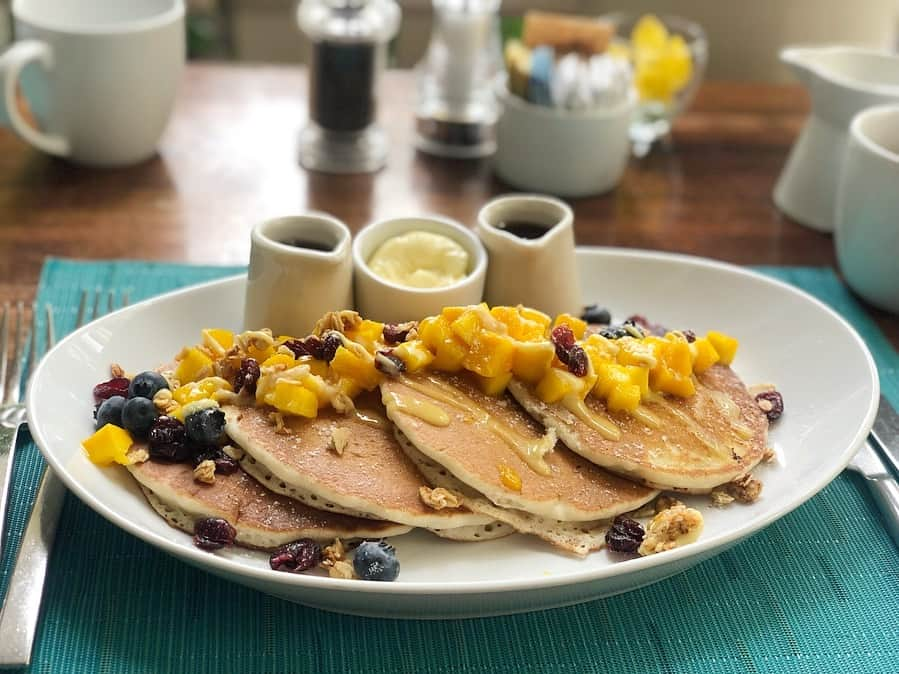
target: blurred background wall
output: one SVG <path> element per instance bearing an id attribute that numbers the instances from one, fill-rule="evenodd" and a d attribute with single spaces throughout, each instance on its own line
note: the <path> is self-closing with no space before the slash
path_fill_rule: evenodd
<path id="1" fill-rule="evenodd" d="M 778 52 L 783 46 L 798 43 L 849 43 L 896 49 L 899 38 L 899 0 L 616 0 L 504 0 L 502 7 L 506 28 L 511 30 L 526 10 L 536 8 L 591 15 L 623 9 L 636 12 L 675 13 L 699 21 L 706 29 L 710 44 L 709 78 L 787 81 L 791 77 L 778 61 Z M 304 61 L 305 48 L 295 22 L 296 0 L 187 0 L 190 8 L 189 33 L 190 52 L 193 58 L 232 58 L 243 61 L 292 63 Z M 401 32 L 393 47 L 393 66 L 412 67 L 421 57 L 428 43 L 431 18 L 431 0 L 399 0 L 404 12 Z M 0 45 L 4 42 L 4 28 L 10 0 L 0 0 Z"/>

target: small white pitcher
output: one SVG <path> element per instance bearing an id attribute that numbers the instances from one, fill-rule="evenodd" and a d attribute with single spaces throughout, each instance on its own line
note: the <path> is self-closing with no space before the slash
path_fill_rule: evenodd
<path id="1" fill-rule="evenodd" d="M 883 309 L 899 314 L 899 105 L 876 107 L 859 113 L 853 120 L 837 195 L 835 241 L 839 265 L 848 285 L 867 301 Z"/>
<path id="2" fill-rule="evenodd" d="M 791 66 L 811 95 L 812 113 L 791 152 L 774 190 L 774 201 L 779 209 L 801 224 L 825 232 L 833 231 L 835 195 L 846 146 L 849 124 L 856 113 L 870 106 L 899 101 L 899 56 L 862 48 L 831 46 L 808 48 L 788 48 L 781 52 L 781 60 Z"/>
<path id="3" fill-rule="evenodd" d="M 552 317 L 561 313 L 580 314 L 583 307 L 575 251 L 573 213 L 565 203 L 556 199 L 540 195 L 511 195 L 494 199 L 482 208 L 478 215 L 477 232 L 488 252 L 489 259 L 485 289 L 485 300 L 492 305 L 513 305 L 522 304 L 540 310 Z M 534 229 L 535 238 L 523 238 L 504 228 L 513 223 L 526 223 Z"/>
<path id="4" fill-rule="evenodd" d="M 353 308 L 352 281 L 351 233 L 343 222 L 323 213 L 312 212 L 301 215 L 282 217 L 264 221 L 253 228 L 245 300 L 244 325 L 247 330 L 271 329 L 273 334 L 302 337 L 310 333 L 318 319 L 328 312 Z"/>

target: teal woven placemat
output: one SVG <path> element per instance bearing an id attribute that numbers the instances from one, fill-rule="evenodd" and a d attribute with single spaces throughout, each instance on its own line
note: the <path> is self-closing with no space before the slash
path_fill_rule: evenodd
<path id="1" fill-rule="evenodd" d="M 377 620 L 336 615 L 300 607 L 224 581 L 181 563 L 115 528 L 71 496 L 67 498 L 53 556 L 32 670 L 54 672 L 308 672 L 543 672 L 871 672 L 899 672 L 899 553 L 883 530 L 865 487 L 844 474 L 803 506 L 746 542 L 680 575 L 638 591 L 569 608 L 500 618 L 438 622 Z M 80 288 L 128 288 L 133 302 L 180 286 L 224 276 L 239 270 L 133 262 L 80 262 L 49 260 L 42 275 L 38 301 L 55 305 L 59 332 L 72 329 Z M 830 270 L 807 268 L 764 268 L 765 273 L 797 285 L 827 302 L 857 327 L 876 357 L 885 395 L 899 405 L 899 357 Z M 19 447 L 10 528 L 21 532 L 42 461 L 26 434 Z M 11 532 L 7 554 L 0 564 L 0 593 L 4 592 L 19 535 Z"/>

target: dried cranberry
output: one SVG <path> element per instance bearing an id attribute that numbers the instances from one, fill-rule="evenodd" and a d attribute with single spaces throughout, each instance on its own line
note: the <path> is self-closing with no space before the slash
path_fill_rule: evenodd
<path id="1" fill-rule="evenodd" d="M 318 336 L 309 336 L 303 340 L 293 339 L 285 341 L 283 345 L 291 350 L 296 358 L 304 356 L 310 356 L 319 360 L 323 360 L 322 341 Z"/>
<path id="2" fill-rule="evenodd" d="M 611 551 L 625 553 L 635 553 L 638 549 L 645 536 L 645 532 L 643 526 L 638 522 L 623 515 L 620 515 L 615 517 L 611 526 L 606 532 L 605 539 L 607 546 Z"/>
<path id="3" fill-rule="evenodd" d="M 776 390 L 765 391 L 756 395 L 755 399 L 759 407 L 766 415 L 769 421 L 774 421 L 780 418 L 784 410 L 784 405 L 782 395 Z"/>
<path id="4" fill-rule="evenodd" d="M 578 345 L 574 345 L 569 351 L 567 365 L 570 372 L 576 376 L 581 377 L 585 376 L 588 372 L 589 362 L 587 355 L 583 348 Z"/>
<path id="5" fill-rule="evenodd" d="M 392 350 L 381 350 L 376 353 L 374 360 L 376 368 L 381 371 L 391 376 L 397 376 L 406 371 L 406 363 L 398 356 L 393 354 Z"/>
<path id="6" fill-rule="evenodd" d="M 343 343 L 340 333 L 332 331 L 326 334 L 323 340 L 322 347 L 322 359 L 329 364 L 333 359 L 337 350 Z"/>
<path id="7" fill-rule="evenodd" d="M 194 544 L 198 547 L 205 550 L 214 550 L 233 544 L 237 533 L 233 526 L 225 519 L 216 517 L 212 517 L 196 521 L 194 528 Z"/>
<path id="8" fill-rule="evenodd" d="M 273 570 L 294 573 L 298 573 L 317 566 L 322 561 L 322 551 L 319 545 L 313 540 L 306 538 L 282 546 L 270 556 L 270 566 Z"/>
<path id="9" fill-rule="evenodd" d="M 193 464 L 195 467 L 204 461 L 211 460 L 215 463 L 215 472 L 226 475 L 232 474 L 238 470 L 239 466 L 238 462 L 225 454 L 220 448 L 213 446 L 197 450 L 193 458 Z"/>
<path id="10" fill-rule="evenodd" d="M 93 389 L 93 394 L 95 403 L 99 403 L 113 396 L 121 396 L 127 398 L 130 380 L 124 377 L 115 377 L 107 381 L 97 384 Z"/>
<path id="11" fill-rule="evenodd" d="M 239 394 L 242 390 L 246 390 L 249 394 L 254 395 L 256 391 L 257 384 L 261 373 L 259 364 L 254 358 L 245 358 L 242 361 L 234 383 L 234 392 Z"/>
<path id="12" fill-rule="evenodd" d="M 565 324 L 561 324 L 554 328 L 551 333 L 551 342 L 555 345 L 556 355 L 561 362 L 568 364 L 569 352 L 575 344 L 575 337 L 573 332 L 569 326 Z"/>
<path id="13" fill-rule="evenodd" d="M 382 335 L 385 342 L 389 344 L 398 344 L 406 341 L 411 330 L 415 325 L 414 321 L 400 324 L 385 324 L 382 331 Z"/>
<path id="14" fill-rule="evenodd" d="M 690 343 L 695 342 L 696 338 L 695 332 L 691 330 L 687 329 L 688 330 L 682 330 L 681 332 L 684 336 L 687 342 Z"/>
<path id="15" fill-rule="evenodd" d="M 184 425 L 178 420 L 168 416 L 160 416 L 153 423 L 148 435 L 148 447 L 151 458 L 174 462 L 184 462 L 190 460 L 195 453 L 188 441 Z"/>

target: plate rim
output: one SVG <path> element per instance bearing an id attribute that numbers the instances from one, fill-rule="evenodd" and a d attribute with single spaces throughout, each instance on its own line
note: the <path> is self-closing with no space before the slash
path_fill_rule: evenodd
<path id="1" fill-rule="evenodd" d="M 680 262 L 691 266 L 711 268 L 763 282 L 811 303 L 837 321 L 847 332 L 864 357 L 873 384 L 866 414 L 849 446 L 843 450 L 831 470 L 788 504 L 753 521 L 750 525 L 658 555 L 630 559 L 618 564 L 590 568 L 561 575 L 537 576 L 520 579 L 437 582 L 433 581 L 412 581 L 397 583 L 361 583 L 357 581 L 302 574 L 280 574 L 275 577 L 269 569 L 249 566 L 242 561 L 188 548 L 134 524 L 99 501 L 65 470 L 63 465 L 48 448 L 49 442 L 39 424 L 35 423 L 36 383 L 41 380 L 51 354 L 62 350 L 92 327 L 90 323 L 66 336 L 41 359 L 29 383 L 26 395 L 27 416 L 31 435 L 48 464 L 80 500 L 112 524 L 163 551 L 203 569 L 230 576 L 245 577 L 262 583 L 330 591 L 398 595 L 440 595 L 501 594 L 524 591 L 537 591 L 564 586 L 590 583 L 656 568 L 695 556 L 713 556 L 742 540 L 755 534 L 802 505 L 829 484 L 845 467 L 863 442 L 873 424 L 880 393 L 879 375 L 872 354 L 854 327 L 834 310 L 804 290 L 751 269 L 730 263 L 687 254 L 629 248 L 594 246 L 577 246 L 577 258 L 607 256 Z M 106 314 L 102 319 L 149 308 L 154 304 L 217 286 L 238 283 L 247 277 L 244 272 L 174 290 Z"/>

